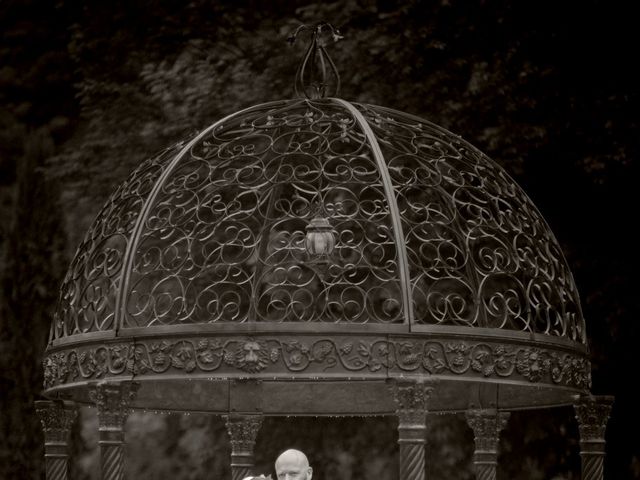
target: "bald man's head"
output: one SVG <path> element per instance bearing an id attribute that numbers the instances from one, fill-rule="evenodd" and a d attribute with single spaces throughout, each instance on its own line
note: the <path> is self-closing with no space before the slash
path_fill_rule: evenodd
<path id="1" fill-rule="evenodd" d="M 275 469 L 278 480 L 311 480 L 312 476 L 312 469 L 309 465 L 308 459 L 304 453 L 298 450 L 290 449 L 282 453 L 277 459 L 275 463 Z"/>

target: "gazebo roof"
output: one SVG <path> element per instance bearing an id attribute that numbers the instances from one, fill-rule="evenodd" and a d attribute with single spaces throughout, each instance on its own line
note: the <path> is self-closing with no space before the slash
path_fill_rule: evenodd
<path id="1" fill-rule="evenodd" d="M 226 411 L 258 409 L 266 413 L 386 413 L 393 409 L 393 401 L 377 391 L 386 380 L 405 377 L 438 378 L 444 386 L 434 398 L 434 410 L 462 410 L 475 401 L 509 409 L 570 403 L 573 394 L 587 392 L 590 380 L 584 323 L 573 279 L 558 244 L 534 204 L 503 169 L 463 139 L 423 119 L 383 107 L 348 102 L 338 98 L 303 98 L 262 104 L 234 113 L 141 164 L 104 205 L 77 252 L 63 284 L 45 361 L 45 393 L 86 401 L 86 386 L 101 379 L 136 380 L 142 385 L 136 401 L 139 407 L 187 410 Z M 260 386 L 247 390 L 247 378 Z"/>
<path id="2" fill-rule="evenodd" d="M 584 344 L 584 326 L 574 282 L 556 240 L 531 201 L 503 169 L 462 139 L 424 120 L 384 108 L 331 99 L 319 101 L 295 100 L 260 105 L 227 117 L 188 142 L 169 149 L 141 165 L 107 202 L 80 246 L 63 285 L 52 341 L 90 332 L 119 332 L 131 328 L 251 322 L 450 325 L 540 333 Z M 318 259 L 304 247 L 309 224 L 318 214 L 327 219 L 336 245 L 332 253 Z"/>

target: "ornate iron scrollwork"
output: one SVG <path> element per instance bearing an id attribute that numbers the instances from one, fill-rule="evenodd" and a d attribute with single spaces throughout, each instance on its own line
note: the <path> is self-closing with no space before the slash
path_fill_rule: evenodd
<path id="1" fill-rule="evenodd" d="M 503 169 L 461 138 L 424 120 L 396 111 L 368 105 L 357 105 L 373 130 L 384 155 L 394 188 L 405 238 L 411 280 L 413 317 L 417 323 L 445 324 L 527 331 L 568 338 L 577 342 L 585 343 L 584 324 L 575 285 L 557 242 L 540 214 L 526 195 Z"/>
<path id="2" fill-rule="evenodd" d="M 556 240 L 528 197 L 500 167 L 459 137 L 422 119 L 388 109 L 331 99 L 308 100 L 302 99 L 260 105 L 232 115 L 207 129 L 185 146 L 169 150 L 142 165 L 106 204 L 80 247 L 63 286 L 52 338 L 121 328 L 229 322 L 406 323 L 489 328 L 539 333 L 585 343 L 584 324 L 574 283 Z M 320 204 L 331 227 L 331 257 L 321 269 L 308 257 L 308 235 Z"/>

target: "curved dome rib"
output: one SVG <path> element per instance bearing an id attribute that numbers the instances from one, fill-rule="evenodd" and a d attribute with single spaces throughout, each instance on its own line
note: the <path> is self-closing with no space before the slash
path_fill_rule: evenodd
<path id="1" fill-rule="evenodd" d="M 382 177 L 363 127 L 345 107 L 327 100 L 319 104 L 304 99 L 283 104 L 266 104 L 255 110 L 228 119 L 219 134 L 213 130 L 190 148 L 205 151 L 178 158 L 160 182 L 167 187 L 156 188 L 139 223 L 146 231 L 131 244 L 130 268 L 131 278 L 123 292 L 123 309 L 133 305 L 134 312 L 121 310 L 127 327 L 150 326 L 155 323 L 201 323 L 223 321 L 317 321 L 341 323 L 400 323 L 407 305 L 401 300 L 397 243 L 393 236 L 393 220 Z M 339 241 L 325 273 L 306 254 L 301 241 L 318 201 L 329 211 Z M 178 265 L 152 266 L 173 254 Z M 159 251 L 168 245 L 178 253 Z M 185 208 L 193 218 L 185 220 Z"/>
<path id="2" fill-rule="evenodd" d="M 258 106 L 253 106 L 229 115 L 216 122 L 201 132 L 186 145 L 181 150 L 170 163 L 158 179 L 143 206 L 135 226 L 123 260 L 124 268 L 122 282 L 116 299 L 115 310 L 116 314 L 115 321 L 115 327 L 116 331 L 123 326 L 126 315 L 126 303 L 125 298 L 128 292 L 130 276 L 129 274 L 132 270 L 134 258 L 137 249 L 142 235 L 142 229 L 148 219 L 149 214 L 160 191 L 169 177 L 179 165 L 186 154 L 201 140 L 208 134 L 232 119 L 267 105 L 276 105 L 283 102 L 273 102 L 270 104 L 265 104 Z"/>
<path id="3" fill-rule="evenodd" d="M 460 298 L 455 290 L 467 292 L 467 305 L 478 302 L 475 314 L 485 321 L 479 324 L 474 316 L 468 326 L 512 329 L 565 337 L 586 344 L 585 330 L 576 288 L 562 252 L 547 223 L 526 194 L 502 168 L 470 144 L 451 132 L 416 116 L 383 107 L 356 104 L 373 127 L 383 146 L 383 153 L 391 171 L 397 198 L 403 205 L 401 219 L 406 225 L 405 232 L 414 293 L 414 309 L 418 308 L 415 295 L 422 296 L 421 304 L 429 302 L 425 296 L 433 291 L 434 285 L 444 281 L 448 293 L 436 290 L 440 298 Z M 421 264 L 417 251 L 430 246 L 433 252 L 444 245 L 450 250 L 457 247 L 460 257 L 449 255 L 454 265 L 447 265 L 438 251 L 436 257 L 441 265 Z M 418 244 L 412 237 L 411 216 L 417 216 L 414 226 L 425 228 Z M 438 215 L 421 218 L 416 211 L 433 207 Z M 432 277 L 425 287 L 420 287 L 416 279 L 431 271 Z M 438 276 L 449 271 L 449 279 Z M 435 196 L 425 200 L 426 191 Z"/>
<path id="4" fill-rule="evenodd" d="M 529 198 L 500 167 L 456 135 L 429 122 L 398 111 L 335 99 L 266 102 L 227 116 L 188 141 L 142 164 L 108 201 L 79 248 L 63 286 L 51 340 L 91 332 L 110 332 L 120 335 L 120 329 L 195 324 L 242 322 L 440 325 L 538 333 L 585 344 L 584 323 L 574 282 L 555 238 Z M 305 231 L 320 206 L 336 237 L 332 256 L 319 264 L 305 249 Z"/>
<path id="5" fill-rule="evenodd" d="M 402 300 L 404 304 L 405 320 L 407 324 L 413 323 L 413 308 L 411 302 L 411 295 L 409 289 L 410 284 L 405 239 L 393 185 L 392 185 L 386 162 L 376 138 L 368 123 L 361 113 L 350 103 L 341 99 L 336 98 L 332 100 L 345 107 L 357 120 L 371 146 L 372 152 L 382 179 L 383 185 L 390 211 L 398 258 L 399 268 L 400 283 L 402 291 Z"/>

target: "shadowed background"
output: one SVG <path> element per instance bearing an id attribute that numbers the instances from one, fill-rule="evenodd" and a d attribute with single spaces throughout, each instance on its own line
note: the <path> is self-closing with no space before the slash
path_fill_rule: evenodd
<path id="1" fill-rule="evenodd" d="M 607 478 L 616 479 L 640 478 L 639 398 L 630 391 L 639 366 L 633 347 L 640 341 L 634 271 L 637 256 L 632 228 L 636 216 L 639 142 L 638 103 L 640 79 L 633 66 L 638 41 L 632 2 L 406 1 L 287 2 L 133 1 L 94 2 L 17 0 L 0 3 L 0 235 L 2 288 L 0 302 L 0 478 L 40 478 L 43 474 L 43 439 L 33 405 L 42 384 L 41 362 L 59 286 L 73 251 L 108 195 L 138 163 L 162 148 L 240 108 L 293 95 L 293 75 L 304 47 L 285 43 L 286 37 L 297 25 L 324 19 L 339 27 L 346 38 L 329 50 L 342 76 L 344 98 L 389 107 L 419 115 L 458 133 L 506 168 L 535 202 L 560 242 L 580 290 L 593 359 L 593 393 L 617 396 L 608 430 Z M 258 470 L 269 473 L 278 452 L 294 444 L 308 453 L 318 478 L 357 480 L 368 478 L 397 478 L 396 423 L 392 418 L 314 419 L 275 418 L 266 420 L 256 446 Z M 228 478 L 229 445 L 223 423 L 216 417 L 135 413 L 128 422 L 127 470 L 130 478 Z M 514 413 L 503 435 L 499 477 L 507 479 L 577 479 L 579 470 L 577 427 L 571 407 L 549 411 Z M 461 416 L 437 416 L 430 432 L 430 479 L 471 479 L 472 435 Z M 97 478 L 97 446 L 95 410 L 86 409 L 74 434 L 73 478 Z"/>

